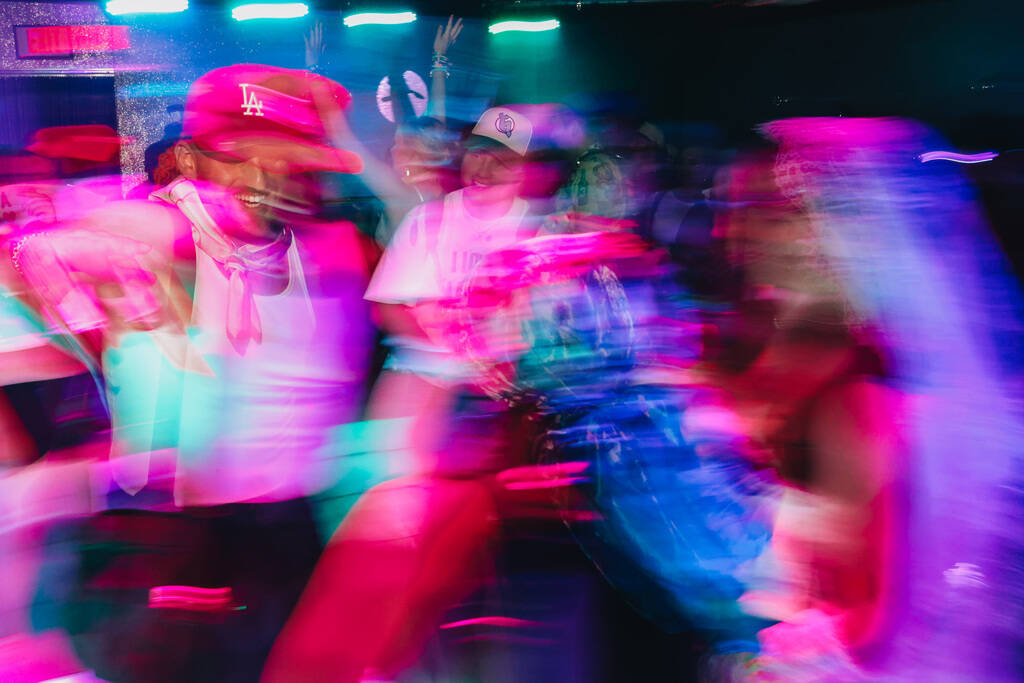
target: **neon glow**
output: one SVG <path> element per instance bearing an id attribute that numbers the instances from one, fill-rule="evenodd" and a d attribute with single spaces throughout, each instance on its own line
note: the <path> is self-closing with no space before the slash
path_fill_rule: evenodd
<path id="1" fill-rule="evenodd" d="M 589 477 L 565 477 L 561 478 L 533 481 L 526 481 L 512 482 L 505 484 L 505 488 L 509 490 L 528 490 L 548 488 L 558 488 L 570 486 L 589 481 Z"/>
<path id="2" fill-rule="evenodd" d="M 232 9 L 232 17 L 238 21 L 243 21 L 255 19 L 279 19 L 298 18 L 308 15 L 309 7 L 304 3 L 255 3 L 240 5 Z"/>
<path id="3" fill-rule="evenodd" d="M 589 468 L 590 463 L 585 461 L 567 461 L 567 462 L 550 465 L 538 465 L 517 467 L 504 470 L 497 475 L 497 481 L 505 485 L 512 482 L 567 477 L 580 474 Z"/>
<path id="4" fill-rule="evenodd" d="M 488 31 L 492 34 L 497 34 L 505 32 L 538 32 L 554 30 L 560 27 L 560 22 L 556 19 L 547 19 L 549 20 L 529 21 L 522 21 L 514 20 L 498 22 L 489 26 Z"/>
<path id="5" fill-rule="evenodd" d="M 393 25 L 410 23 L 416 21 L 417 15 L 411 11 L 402 11 L 404 12 L 382 13 L 360 13 L 349 15 L 344 18 L 343 22 L 346 27 L 353 27 L 361 25 Z"/>
<path id="6" fill-rule="evenodd" d="M 171 585 L 152 587 L 149 592 L 149 608 L 178 609 L 197 611 L 216 611 L 232 608 L 232 591 L 231 587 L 217 588 L 205 588 L 190 586 Z"/>
<path id="7" fill-rule="evenodd" d="M 920 155 L 920 161 L 923 163 L 940 160 L 969 164 L 981 163 L 991 161 L 1000 155 L 995 152 L 986 152 L 974 154 L 964 154 L 947 151 L 935 151 Z"/>
<path id="8" fill-rule="evenodd" d="M 589 477 L 579 475 L 589 468 L 590 463 L 583 461 L 569 461 L 561 464 L 517 467 L 500 472 L 497 476 L 497 480 L 506 490 L 525 490 L 566 487 L 589 481 Z"/>
<path id="9" fill-rule="evenodd" d="M 471 618 L 447 623 L 440 626 L 441 629 L 448 629 L 469 626 L 498 626 L 514 628 L 537 627 L 544 626 L 543 622 L 533 621 L 509 617 L 497 616 Z"/>
<path id="10" fill-rule="evenodd" d="M 109 0 L 106 6 L 106 13 L 115 16 L 129 14 L 162 14 L 182 12 L 189 8 L 188 0 Z"/>
<path id="11" fill-rule="evenodd" d="M 129 49 L 130 45 L 128 26 L 88 25 L 79 26 L 51 26 L 15 27 L 16 50 L 19 58 L 53 55 L 70 55 L 89 52 L 105 52 Z"/>

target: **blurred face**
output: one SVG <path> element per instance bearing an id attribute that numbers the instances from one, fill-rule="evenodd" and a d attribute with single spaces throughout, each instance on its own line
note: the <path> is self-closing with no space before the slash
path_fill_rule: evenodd
<path id="1" fill-rule="evenodd" d="M 742 223 L 743 229 L 737 244 L 739 256 L 743 264 L 763 268 L 769 266 L 776 270 L 788 271 L 794 268 L 799 268 L 812 253 L 815 246 L 806 217 L 792 205 L 769 205 L 753 206 L 743 209 Z"/>
<path id="2" fill-rule="evenodd" d="M 272 233 L 274 225 L 287 220 L 289 215 L 308 213 L 313 198 L 313 179 L 307 174 L 285 174 L 269 172 L 257 156 L 242 160 L 228 155 L 201 149 L 194 145 L 180 145 L 176 151 L 179 169 L 185 177 L 204 182 L 205 186 L 200 187 L 204 206 L 221 227 L 242 237 L 264 237 Z"/>
<path id="3" fill-rule="evenodd" d="M 472 148 L 466 151 L 461 168 L 462 182 L 468 194 L 482 196 L 495 194 L 500 191 L 516 193 L 523 178 L 524 167 L 522 158 L 510 150 L 486 148 Z"/>
<path id="4" fill-rule="evenodd" d="M 433 179 L 436 173 L 437 168 L 444 163 L 446 157 L 444 151 L 436 149 L 418 136 L 396 133 L 394 145 L 391 150 L 392 164 L 404 183 L 411 185 Z"/>
<path id="5" fill-rule="evenodd" d="M 719 235 L 727 238 L 727 250 L 731 261 L 745 270 L 749 282 L 753 285 L 765 285 L 797 291 L 812 293 L 827 283 L 818 268 L 820 246 L 809 217 L 795 204 L 785 198 L 776 184 L 770 164 L 750 164 L 735 168 L 731 177 L 731 187 L 726 188 L 726 194 L 736 205 L 724 218 L 724 234 Z"/>

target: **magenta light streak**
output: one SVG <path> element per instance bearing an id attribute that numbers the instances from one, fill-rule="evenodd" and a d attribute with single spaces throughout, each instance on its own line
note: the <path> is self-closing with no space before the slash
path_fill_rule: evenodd
<path id="1" fill-rule="evenodd" d="M 552 465 L 523 466 L 504 470 L 497 475 L 498 482 L 504 482 L 534 479 L 544 477 L 561 477 L 575 475 L 585 471 L 591 463 L 584 461 L 570 461 Z"/>
<path id="2" fill-rule="evenodd" d="M 505 488 L 509 490 L 524 490 L 548 488 L 555 488 L 569 486 L 588 481 L 589 477 L 565 477 L 561 478 L 537 480 L 533 481 L 526 481 L 512 482 L 504 484 Z"/>
<path id="3" fill-rule="evenodd" d="M 955 152 L 945 151 L 935 151 L 922 154 L 919 158 L 922 163 L 939 160 L 952 161 L 958 163 L 963 163 L 970 164 L 987 162 L 992 160 L 999 156 L 997 152 L 985 152 L 974 154 L 963 154 Z"/>
<path id="4" fill-rule="evenodd" d="M 149 608 L 180 609 L 198 611 L 215 611 L 232 608 L 232 591 L 231 587 L 217 588 L 204 588 L 191 586 L 170 585 L 150 588 L 149 594 Z"/>
<path id="5" fill-rule="evenodd" d="M 440 626 L 441 629 L 448 629 L 466 626 L 499 626 L 515 628 L 521 628 L 533 626 L 543 626 L 542 622 L 533 621 L 501 616 L 489 616 L 487 617 L 471 618 L 447 623 Z"/>

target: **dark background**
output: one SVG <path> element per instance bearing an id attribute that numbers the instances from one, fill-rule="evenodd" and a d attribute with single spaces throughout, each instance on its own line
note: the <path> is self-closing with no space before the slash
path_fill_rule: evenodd
<path id="1" fill-rule="evenodd" d="M 356 97 L 351 113 L 354 130 L 374 149 L 386 150 L 393 130 L 377 113 L 373 94 L 381 77 L 410 68 L 426 77 L 435 25 L 450 13 L 467 17 L 465 30 L 450 53 L 455 69 L 448 83 L 450 117 L 472 121 L 489 103 L 562 102 L 584 111 L 616 111 L 638 121 L 655 121 L 676 146 L 706 145 L 725 149 L 754 141 L 753 127 L 763 121 L 801 115 L 906 116 L 932 124 L 949 139 L 951 148 L 964 152 L 1024 149 L 1024 48 L 1020 39 L 1024 4 L 1013 0 L 687 0 L 672 2 L 500 0 L 404 0 L 358 1 L 310 0 L 311 16 L 300 20 L 233 22 L 229 9 L 243 0 L 192 0 L 192 9 L 182 15 L 113 17 L 112 21 L 131 24 L 137 48 L 132 58 L 150 63 L 180 100 L 193 77 L 211 68 L 242 60 L 302 68 L 302 35 L 316 19 L 325 23 L 327 73 L 347 86 Z M 109 79 L 59 79 L 52 85 L 5 79 L 0 84 L 1 144 L 15 147 L 33 125 L 108 122 L 111 111 L 96 95 L 111 92 Z M 1016 227 L 1024 196 L 1024 153 L 1011 152 L 990 163 L 964 168 L 979 185 L 993 223 L 1013 257 L 1024 248 Z M 341 28 L 340 17 L 353 11 L 415 9 L 420 21 L 405 27 Z M 562 28 L 550 33 L 487 35 L 486 25 L 495 19 L 558 17 Z M 25 104 L 43 99 L 53 106 L 36 108 L 35 122 Z M 150 108 L 162 113 L 173 97 Z M 169 120 L 148 123 L 159 133 Z"/>
<path id="2" fill-rule="evenodd" d="M 527 0 L 519 2 L 480 1 L 386 0 L 382 2 L 307 2 L 314 10 L 352 12 L 368 9 L 412 8 L 421 16 L 419 23 L 431 26 L 418 32 L 432 38 L 433 18 L 455 13 L 481 25 L 500 18 L 559 18 L 561 30 L 547 34 L 489 36 L 503 66 L 501 95 L 513 100 L 565 101 L 598 94 L 617 94 L 647 118 L 714 122 L 736 136 L 756 123 L 781 116 L 819 114 L 911 116 L 935 124 L 961 146 L 990 146 L 1019 141 L 1019 118 L 1024 112 L 1024 50 L 1020 41 L 1024 4 L 1005 0 L 816 0 L 796 4 L 782 1 L 745 6 L 738 2 L 703 0 L 668 2 L 579 2 Z M 472 41 L 469 25 L 455 51 Z M 198 5 L 230 7 L 238 2 L 202 2 Z"/>

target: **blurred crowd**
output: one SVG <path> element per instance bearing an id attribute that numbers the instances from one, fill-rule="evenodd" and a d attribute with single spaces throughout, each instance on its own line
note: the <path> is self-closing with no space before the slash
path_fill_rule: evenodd
<path id="1" fill-rule="evenodd" d="M 681 147 L 652 122 L 558 104 L 497 103 L 467 123 L 446 118 L 447 53 L 463 26 L 451 18 L 437 30 L 425 104 L 418 84 L 391 82 L 383 99 L 396 131 L 389 150 L 371 149 L 347 123 L 351 94 L 318 66 L 327 46 L 318 27 L 306 37 L 306 70 L 243 63 L 213 69 L 192 82 L 174 136 L 146 152 L 149 181 L 129 188 L 120 172 L 121 137 L 105 124 L 39 129 L 25 149 L 3 157 L 0 220 L 0 681 L 278 682 L 1011 681 L 1020 676 L 1024 609 L 1019 362 L 1007 340 L 1021 334 L 1018 283 L 956 163 L 920 157 L 945 145 L 934 129 L 903 119 L 797 118 L 763 123 L 756 146 Z"/>

